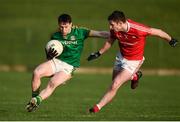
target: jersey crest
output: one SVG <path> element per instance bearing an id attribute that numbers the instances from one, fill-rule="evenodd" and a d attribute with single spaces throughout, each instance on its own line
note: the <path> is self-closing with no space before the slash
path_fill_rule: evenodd
<path id="1" fill-rule="evenodd" d="M 71 41 L 75 41 L 76 39 L 76 37 L 72 35 L 70 38 Z"/>

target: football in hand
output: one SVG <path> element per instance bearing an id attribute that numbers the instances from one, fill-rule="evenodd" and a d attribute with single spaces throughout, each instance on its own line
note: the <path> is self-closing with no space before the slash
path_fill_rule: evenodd
<path id="1" fill-rule="evenodd" d="M 56 40 L 50 40 L 46 45 L 45 50 L 46 48 L 47 53 L 48 52 L 50 48 L 51 48 L 57 51 L 57 53 L 58 53 L 56 57 L 60 55 L 61 55 L 61 54 L 63 51 L 63 46 L 60 41 Z"/>

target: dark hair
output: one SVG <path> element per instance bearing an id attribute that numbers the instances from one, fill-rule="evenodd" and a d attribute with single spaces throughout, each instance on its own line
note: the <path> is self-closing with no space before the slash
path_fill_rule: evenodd
<path id="1" fill-rule="evenodd" d="M 71 16 L 67 14 L 61 14 L 58 18 L 58 23 L 64 22 L 67 23 L 71 23 L 72 21 Z"/>
<path id="2" fill-rule="evenodd" d="M 115 12 L 114 10 L 110 16 L 109 14 L 108 21 L 112 21 L 110 20 L 117 22 L 119 21 L 126 22 L 126 18 L 123 12 L 122 11 L 118 11 L 116 10 Z"/>

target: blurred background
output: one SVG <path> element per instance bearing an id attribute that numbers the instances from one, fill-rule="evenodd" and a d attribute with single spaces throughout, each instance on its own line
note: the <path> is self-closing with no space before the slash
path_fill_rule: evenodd
<path id="1" fill-rule="evenodd" d="M 0 49 L 0 70 L 32 70 L 35 66 L 39 64 L 45 60 L 45 55 L 44 48 L 50 36 L 57 28 L 57 18 L 60 14 L 64 13 L 68 13 L 72 16 L 74 25 L 82 26 L 86 27 L 90 29 L 99 30 L 109 30 L 107 18 L 110 13 L 115 10 L 123 10 L 127 17 L 139 22 L 143 23 L 152 27 L 160 28 L 167 32 L 175 38 L 180 39 L 180 25 L 179 21 L 180 17 L 180 11 L 179 4 L 180 6 L 180 1 L 176 0 L 110 0 L 112 1 L 104 0 L 33 0 L 0 0 L 0 42 L 1 40 Z M 164 40 L 154 37 L 148 37 L 146 46 L 145 53 L 146 60 L 142 68 L 156 69 L 157 68 L 163 68 L 180 69 L 180 62 L 180 48 L 171 48 Z M 115 55 L 118 49 L 116 43 L 113 46 L 107 53 L 97 60 L 90 63 L 86 61 L 87 56 L 92 52 L 96 51 L 103 45 L 104 41 L 103 39 L 90 38 L 86 40 L 86 41 L 83 53 L 81 59 L 81 67 L 112 67 L 114 61 Z"/>

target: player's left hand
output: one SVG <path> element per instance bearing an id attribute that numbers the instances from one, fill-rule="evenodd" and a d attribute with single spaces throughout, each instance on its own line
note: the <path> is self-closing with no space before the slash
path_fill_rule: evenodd
<path id="1" fill-rule="evenodd" d="M 50 48 L 48 52 L 45 48 L 46 56 L 46 57 L 49 61 L 50 60 L 57 56 L 58 55 L 57 51 L 51 48 Z"/>
<path id="2" fill-rule="evenodd" d="M 93 60 L 97 58 L 101 55 L 99 51 L 98 52 L 92 53 L 91 53 L 87 59 L 89 61 Z"/>
<path id="3" fill-rule="evenodd" d="M 177 40 L 173 38 L 169 41 L 169 43 L 171 47 L 175 47 L 178 43 L 178 40 Z"/>

